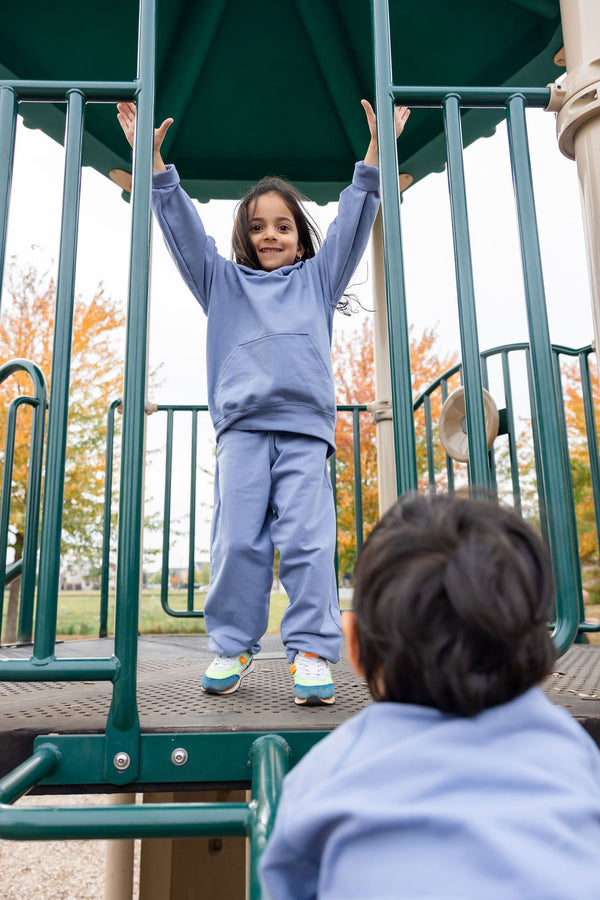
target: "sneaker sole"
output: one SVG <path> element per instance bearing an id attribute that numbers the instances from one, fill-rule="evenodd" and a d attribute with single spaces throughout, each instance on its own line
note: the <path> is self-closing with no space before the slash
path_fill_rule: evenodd
<path id="1" fill-rule="evenodd" d="M 219 690 L 215 688 L 206 688 L 201 686 L 202 692 L 212 695 L 217 695 L 221 696 L 230 694 L 236 692 L 240 686 L 243 678 L 254 670 L 254 661 L 252 661 L 248 667 L 247 667 L 241 672 L 237 682 L 230 688 L 223 690 Z"/>
<path id="2" fill-rule="evenodd" d="M 335 703 L 335 696 L 325 699 L 312 695 L 304 699 L 299 698 L 295 696 L 295 702 L 297 705 L 314 707 L 312 706 L 331 705 Z"/>

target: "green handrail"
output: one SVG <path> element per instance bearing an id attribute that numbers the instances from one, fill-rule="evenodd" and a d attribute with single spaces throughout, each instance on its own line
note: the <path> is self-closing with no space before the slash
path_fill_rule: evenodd
<path id="1" fill-rule="evenodd" d="M 251 744 L 248 761 L 252 774 L 252 800 L 248 803 L 177 803 L 111 806 L 14 808 L 11 804 L 56 769 L 60 761 L 60 752 L 50 739 L 39 746 L 31 757 L 0 781 L 0 837 L 9 840 L 61 840 L 248 836 L 250 840 L 250 900 L 260 900 L 261 890 L 258 873 L 260 858 L 272 829 L 283 780 L 290 767 L 291 750 L 284 738 L 276 734 L 264 734 Z"/>
<path id="2" fill-rule="evenodd" d="M 33 383 L 33 397 L 23 395 L 12 401 L 8 410 L 2 485 L 0 492 L 0 624 L 2 619 L 4 587 L 7 582 L 6 558 L 8 537 L 17 410 L 23 403 L 33 407 L 30 441 L 24 527 L 24 540 L 19 573 L 16 565 L 12 566 L 11 577 L 22 576 L 17 631 L 17 642 L 22 643 L 31 642 L 35 590 L 38 537 L 47 395 L 46 381 L 41 370 L 36 364 L 24 359 L 18 359 L 0 366 L 0 384 L 17 372 L 26 372 Z"/>
<path id="3" fill-rule="evenodd" d="M 6 240 L 11 189 L 16 128 L 17 102 L 14 90 L 6 86 L 0 86 L 0 307 L 1 299 L 6 248 Z"/>
<path id="4" fill-rule="evenodd" d="M 600 537 L 600 462 L 589 363 L 589 357 L 594 352 L 591 346 L 576 349 L 554 344 L 551 346 L 552 360 L 552 390 L 557 399 L 559 430 L 564 469 L 570 474 L 567 489 L 567 514 L 572 520 L 565 551 L 570 553 L 573 561 L 574 576 L 568 595 L 578 600 L 575 605 L 571 599 L 570 610 L 577 606 L 579 619 L 578 632 L 600 631 L 600 624 L 586 622 L 582 596 L 577 537 L 574 516 L 574 503 L 571 486 L 569 453 L 566 432 L 564 401 L 561 389 L 560 370 L 558 361 L 561 356 L 570 356 L 579 360 L 586 427 L 586 435 L 590 468 L 590 479 L 597 533 Z M 544 481 L 539 421 L 529 343 L 520 342 L 498 346 L 481 352 L 482 372 L 487 372 L 487 360 L 500 355 L 504 390 L 506 431 L 508 442 L 513 504 L 521 512 L 520 484 L 509 360 L 509 354 L 521 353 L 525 355 L 533 436 L 534 462 L 538 486 L 540 523 L 546 541 L 550 544 L 549 531 L 550 527 Z M 414 401 L 415 412 L 422 407 L 426 408 L 425 423 L 427 440 L 432 428 L 431 413 L 427 411 L 428 400 L 438 389 L 442 391 L 442 400 L 446 400 L 448 380 L 462 370 L 459 362 L 441 374 Z M 428 453 L 428 481 L 434 484 L 436 475 L 433 457 Z M 559 634 L 562 627 L 559 611 L 557 618 L 557 627 Z M 449 490 L 454 488 L 450 484 L 450 469 L 447 458 Z M 492 469 L 495 455 L 493 447 L 490 456 Z"/>

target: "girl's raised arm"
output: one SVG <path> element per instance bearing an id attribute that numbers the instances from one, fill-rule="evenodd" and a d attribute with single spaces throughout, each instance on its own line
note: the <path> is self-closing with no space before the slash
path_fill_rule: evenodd
<path id="1" fill-rule="evenodd" d="M 378 150 L 377 141 L 376 118 L 372 105 L 364 98 L 361 102 L 367 118 L 371 139 L 364 160 L 365 164 L 378 167 Z M 396 138 L 398 138 L 403 130 L 410 113 L 408 107 L 395 105 L 394 110 Z"/>
<path id="2" fill-rule="evenodd" d="M 135 132 L 136 110 L 134 102 L 122 102 L 117 104 L 117 118 L 131 147 L 133 146 Z M 162 123 L 154 132 L 153 172 L 165 171 L 166 167 L 161 156 L 160 149 L 168 129 L 174 120 L 171 118 L 167 118 Z"/>

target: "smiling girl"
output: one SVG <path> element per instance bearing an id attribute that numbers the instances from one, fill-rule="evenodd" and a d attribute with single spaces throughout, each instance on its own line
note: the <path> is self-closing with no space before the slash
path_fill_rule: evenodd
<path id="1" fill-rule="evenodd" d="M 180 186 L 176 168 L 164 164 L 159 149 L 173 119 L 166 119 L 154 134 L 153 209 L 174 262 L 208 319 L 206 355 L 209 408 L 217 439 L 214 512 L 211 533 L 211 580 L 204 607 L 210 647 L 217 655 L 202 677 L 202 689 L 211 695 L 235 692 L 251 669 L 267 626 L 275 547 L 280 551 L 279 577 L 290 600 L 280 628 L 294 682 L 295 702 L 302 705 L 333 704 L 336 695 L 328 663 L 339 661 L 341 630 L 334 565 L 336 518 L 326 459 L 334 452 L 336 409 L 331 359 L 332 317 L 365 250 L 379 203 L 379 181 L 375 115 L 368 101 L 362 100 L 371 136 L 365 160 L 356 164 L 352 184 L 340 194 L 338 214 L 322 244 L 294 186 L 278 178 L 264 178 L 239 202 L 232 237 L 233 261 L 219 255 L 213 239 L 207 236 L 194 204 Z M 117 116 L 131 146 L 135 129 L 135 105 L 121 102 Z M 403 106 L 395 111 L 397 137 L 410 114 Z"/>

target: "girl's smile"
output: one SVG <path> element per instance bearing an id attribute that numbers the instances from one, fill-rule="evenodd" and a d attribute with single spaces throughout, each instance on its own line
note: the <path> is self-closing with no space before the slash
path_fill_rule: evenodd
<path id="1" fill-rule="evenodd" d="M 271 191 L 258 196 L 249 225 L 249 234 L 261 268 L 269 272 L 287 265 L 292 265 L 302 256 L 303 248 L 299 241 L 297 228 L 293 215 L 279 193 Z"/>

